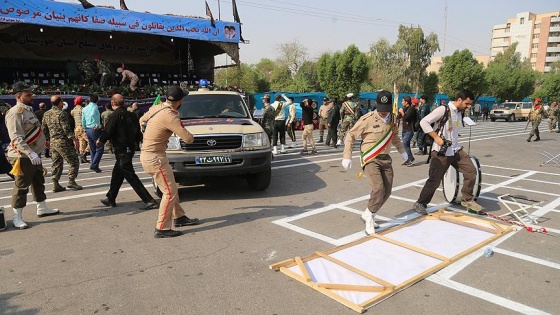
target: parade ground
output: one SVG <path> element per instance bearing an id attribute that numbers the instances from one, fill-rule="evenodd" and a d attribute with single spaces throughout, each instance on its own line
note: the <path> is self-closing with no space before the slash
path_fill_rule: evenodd
<path id="1" fill-rule="evenodd" d="M 359 178 L 358 144 L 354 145 L 352 170 L 345 172 L 341 166 L 342 150 L 317 144 L 318 155 L 300 155 L 301 144 L 299 131 L 297 147 L 273 158 L 272 183 L 265 192 L 251 191 L 243 179 L 222 179 L 203 186 L 180 188 L 181 203 L 188 216 L 201 218 L 201 225 L 179 228 L 185 235 L 169 239 L 155 239 L 153 235 L 158 210 L 140 211 L 141 202 L 129 185 L 124 184 L 117 199 L 117 208 L 108 208 L 100 203 L 108 189 L 114 157 L 106 151 L 100 166 L 102 173 L 91 172 L 88 164 L 82 164 L 77 180 L 84 190 L 53 193 L 50 178 L 46 177 L 47 205 L 61 209 L 61 215 L 37 218 L 31 198 L 22 214 L 30 229 L 17 231 L 11 224 L 11 192 L 13 183 L 5 174 L 0 179 L 0 205 L 4 207 L 9 228 L 0 232 L 0 314 L 357 314 L 353 310 L 278 271 L 270 270 L 269 265 L 299 256 L 303 257 L 366 237 L 360 215 L 366 207 L 370 189 L 365 178 Z M 522 228 L 501 237 L 368 309 L 373 314 L 560 314 L 560 166 L 554 158 L 560 151 L 560 134 L 547 132 L 548 120 L 541 122 L 541 141 L 527 143 L 526 122 L 480 122 L 470 130 L 467 126 L 461 133 L 461 144 L 480 162 L 482 174 L 479 203 L 489 212 L 499 216 L 509 211 L 497 198 L 508 193 L 535 201 L 528 210 L 549 233 L 532 233 Z M 402 166 L 400 155 L 393 149 L 392 153 L 395 176 L 393 194 L 378 214 L 379 231 L 395 228 L 419 216 L 412 209 L 428 176 L 427 156 L 417 156 L 412 167 Z M 429 206 L 429 212 L 442 208 L 465 213 L 465 208 L 447 203 L 440 188 Z M 151 179 L 142 170 L 137 155 L 133 163 L 139 176 L 151 192 Z M 490 247 L 494 254 L 488 258 L 482 254 Z M 50 170 L 51 160 L 43 158 L 44 165 Z M 64 172 L 61 185 L 68 180 Z"/>

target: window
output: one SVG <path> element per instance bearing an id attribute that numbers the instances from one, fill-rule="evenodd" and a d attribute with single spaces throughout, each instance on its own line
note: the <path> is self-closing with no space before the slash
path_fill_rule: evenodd
<path id="1" fill-rule="evenodd" d="M 524 24 L 525 20 L 525 18 L 520 18 L 520 24 Z"/>
<path id="2" fill-rule="evenodd" d="M 536 53 L 532 53 L 531 56 L 531 58 L 536 58 L 537 56 L 537 54 Z"/>
<path id="3" fill-rule="evenodd" d="M 531 66 L 534 68 L 536 67 L 536 63 L 534 62 L 530 64 L 532 65 Z"/>
<path id="4" fill-rule="evenodd" d="M 540 24 L 535 24 L 535 28 L 534 26 L 535 29 L 540 29 Z"/>
<path id="5" fill-rule="evenodd" d="M 538 39 L 539 38 L 539 34 L 537 33 L 538 34 L 533 34 L 533 39 Z"/>
<path id="6" fill-rule="evenodd" d="M 538 48 L 538 43 L 533 43 L 532 46 L 532 48 Z"/>

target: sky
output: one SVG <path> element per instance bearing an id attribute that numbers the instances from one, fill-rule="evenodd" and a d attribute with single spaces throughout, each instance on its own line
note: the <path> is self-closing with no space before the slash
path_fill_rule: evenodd
<path id="1" fill-rule="evenodd" d="M 508 18 L 513 18 L 520 12 L 542 13 L 560 10 L 560 2 L 556 0 L 416 0 L 347 0 L 343 1 L 327 0 L 236 0 L 244 39 L 249 40 L 249 44 L 240 44 L 241 62 L 252 64 L 257 63 L 263 58 L 275 59 L 279 57 L 279 44 L 297 41 L 308 50 L 308 59 L 314 60 L 324 53 L 344 50 L 353 43 L 363 52 L 368 51 L 370 46 L 382 38 L 386 38 L 391 44 L 396 41 L 399 25 L 421 26 L 426 36 L 434 32 L 438 37 L 441 51 L 434 55 L 439 56 L 451 55 L 455 50 L 469 49 L 476 55 L 489 55 L 492 30 L 493 25 L 506 23 Z M 205 4 L 203 0 L 167 0 L 163 1 L 145 0 L 127 0 L 126 4 L 130 10 L 162 14 L 171 13 L 183 15 L 205 16 Z M 207 0 L 215 19 L 233 21 L 232 6 L 231 0 Z M 109 5 L 119 8 L 119 0 L 88 0 L 94 5 Z M 216 66 L 232 61 L 224 56 L 216 56 Z M 61 2 L 80 3 L 76 0 L 56 0 Z M 447 24 L 445 17 L 447 10 Z"/>

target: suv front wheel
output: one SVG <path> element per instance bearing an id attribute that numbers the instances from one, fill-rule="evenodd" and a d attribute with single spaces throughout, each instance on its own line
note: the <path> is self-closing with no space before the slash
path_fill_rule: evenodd
<path id="1" fill-rule="evenodd" d="M 250 188 L 257 191 L 262 191 L 268 188 L 270 184 L 271 180 L 271 169 L 269 169 L 265 171 L 260 173 L 252 174 L 248 175 L 247 180 L 247 182 Z"/>
<path id="2" fill-rule="evenodd" d="M 514 114 L 511 114 L 509 118 L 509 122 L 515 122 L 516 120 L 516 118 Z"/>

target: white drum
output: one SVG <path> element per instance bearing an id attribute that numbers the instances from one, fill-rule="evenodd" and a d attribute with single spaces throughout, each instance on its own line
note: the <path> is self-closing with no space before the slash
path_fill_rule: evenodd
<path id="1" fill-rule="evenodd" d="M 443 193 L 445 198 L 447 202 L 452 203 L 460 203 L 462 200 L 462 196 L 461 191 L 463 184 L 463 174 L 458 171 L 454 166 L 450 166 L 444 176 L 442 181 L 443 187 Z M 481 189 L 481 171 L 480 164 L 477 158 L 471 155 L 470 159 L 474 166 L 476 170 L 476 177 L 473 192 L 474 201 L 479 197 Z"/>

